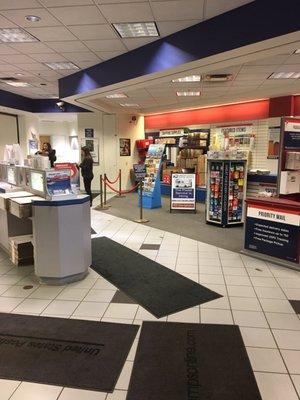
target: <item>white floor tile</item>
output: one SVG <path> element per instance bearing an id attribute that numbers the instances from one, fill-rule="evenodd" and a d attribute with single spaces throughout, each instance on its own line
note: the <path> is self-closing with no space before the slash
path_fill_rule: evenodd
<path id="1" fill-rule="evenodd" d="M 11 396 L 15 390 L 16 390 L 20 383 L 20 381 L 1 379 L 0 380 L 0 400 L 8 400 Z"/>
<path id="2" fill-rule="evenodd" d="M 282 267 L 278 265 L 272 264 L 268 264 L 271 272 L 274 277 L 283 278 L 297 278 L 298 274 L 298 272 L 294 270 L 287 268 Z"/>
<path id="3" fill-rule="evenodd" d="M 278 287 L 278 283 L 277 282 L 274 278 L 270 277 L 256 277 L 252 276 L 251 279 L 252 283 L 254 287 L 265 287 L 274 288 Z"/>
<path id="4" fill-rule="evenodd" d="M 238 311 L 234 310 L 232 311 L 234 320 L 236 325 L 242 326 L 268 328 L 268 325 L 265 317 L 263 313 L 264 312 L 248 311 Z"/>
<path id="5" fill-rule="evenodd" d="M 59 400 L 105 400 L 107 395 L 108 394 L 99 392 L 87 390 L 74 389 L 70 388 L 64 388 L 61 394 L 58 399 Z"/>
<path id="6" fill-rule="evenodd" d="M 276 278 L 278 283 L 281 288 L 294 289 L 300 289 L 300 278 L 297 276 L 293 277 L 295 278 Z"/>
<path id="7" fill-rule="evenodd" d="M 19 313 L 17 312 L 24 313 L 38 313 L 36 314 L 42 313 L 47 306 L 50 302 L 50 300 L 34 299 L 29 298 L 24 300 L 14 309 L 14 313 Z"/>
<path id="8" fill-rule="evenodd" d="M 75 311 L 74 311 L 73 315 L 78 316 L 85 316 L 96 317 L 101 318 L 105 312 L 107 308 L 109 303 L 91 302 L 84 301 L 79 304 L 79 305 Z"/>
<path id="9" fill-rule="evenodd" d="M 200 274 L 211 274 L 222 275 L 223 273 L 222 268 L 219 266 L 203 266 L 203 265 L 199 267 L 199 270 Z"/>
<path id="10" fill-rule="evenodd" d="M 296 330 L 300 330 L 300 321 L 296 314 L 273 313 L 265 313 L 267 319 L 272 329 L 279 329 Z"/>
<path id="11" fill-rule="evenodd" d="M 105 318 L 117 318 L 132 319 L 134 318 L 138 308 L 138 305 L 132 304 L 121 304 L 115 303 L 117 304 L 110 304 L 106 311 L 104 315 Z"/>
<path id="12" fill-rule="evenodd" d="M 251 268 L 247 267 L 246 270 L 250 277 L 271 277 L 273 276 L 271 272 L 268 268 L 269 267 L 257 268 Z"/>
<path id="13" fill-rule="evenodd" d="M 55 298 L 64 288 L 64 286 L 60 287 L 50 286 L 42 286 L 38 288 L 28 297 L 32 298 L 41 299 L 48 299 L 50 300 Z"/>
<path id="14" fill-rule="evenodd" d="M 221 263 L 223 267 L 238 268 L 243 268 L 245 267 L 241 259 L 239 258 L 224 258 L 222 255 L 221 259 Z"/>
<path id="15" fill-rule="evenodd" d="M 289 373 L 292 374 L 296 374 L 300 375 L 300 351 L 292 350 L 281 350 L 281 353 L 283 357 L 287 367 Z"/>
<path id="16" fill-rule="evenodd" d="M 228 294 L 231 297 L 250 297 L 255 298 L 256 296 L 256 294 L 254 290 L 251 286 L 241 286 L 233 285 L 229 285 L 227 286 Z"/>
<path id="17" fill-rule="evenodd" d="M 262 311 L 261 307 L 257 298 L 236 297 L 230 297 L 231 308 L 234 310 L 256 311 Z"/>
<path id="18" fill-rule="evenodd" d="M 252 286 L 249 277 L 245 276 L 239 276 L 229 275 L 225 275 L 225 280 L 227 285 L 247 286 Z"/>
<path id="19" fill-rule="evenodd" d="M 298 392 L 299 398 L 300 396 L 300 375 L 292 375 L 291 377 L 294 384 L 297 392 Z"/>
<path id="20" fill-rule="evenodd" d="M 210 301 L 203 304 L 201 304 L 200 308 L 203 309 L 217 309 L 230 310 L 230 305 L 227 297 L 224 296 L 215 300 Z"/>
<path id="21" fill-rule="evenodd" d="M 206 258 L 202 258 L 200 253 L 199 260 L 199 266 L 215 266 L 213 267 L 221 266 L 221 264 L 220 260 L 216 259 Z"/>
<path id="22" fill-rule="evenodd" d="M 68 300 L 81 301 L 85 297 L 89 290 L 90 289 L 82 288 L 74 288 L 70 287 L 70 288 L 67 287 L 58 295 L 56 299 L 59 300 Z"/>
<path id="23" fill-rule="evenodd" d="M 53 300 L 44 311 L 43 314 L 54 315 L 62 315 L 69 316 L 73 313 L 76 308 L 80 303 L 77 301 L 56 300 L 55 300 Z"/>
<path id="24" fill-rule="evenodd" d="M 39 384 L 35 383 L 23 382 L 17 389 L 9 400 L 56 400 L 62 389 L 61 387 L 48 385 Z"/>
<path id="25" fill-rule="evenodd" d="M 244 327 L 240 327 L 240 329 L 244 342 L 245 346 L 253 347 L 272 348 L 277 348 L 277 347 L 271 332 L 269 329 L 260 328 Z"/>
<path id="26" fill-rule="evenodd" d="M 102 278 L 99 278 L 96 283 L 93 285 L 92 289 L 96 289 L 113 290 L 117 290 L 117 288 L 109 282 Z"/>
<path id="27" fill-rule="evenodd" d="M 296 393 L 290 378 L 288 374 L 280 374 L 270 373 L 256 372 L 255 375 L 262 398 L 262 400 L 298 400 L 298 397 Z"/>
<path id="28" fill-rule="evenodd" d="M 154 316 L 149 312 L 143 308 L 144 307 L 139 306 L 135 318 L 134 322 L 135 324 L 137 320 L 148 321 L 157 321 L 157 318 Z M 165 317 L 158 320 L 162 321 L 166 321 L 167 318 Z"/>
<path id="29" fill-rule="evenodd" d="M 123 369 L 120 376 L 118 380 L 115 388 L 118 389 L 127 390 L 129 385 L 129 382 L 133 366 L 133 362 L 129 361 L 126 361 L 124 365 Z"/>
<path id="30" fill-rule="evenodd" d="M 247 272 L 245 268 L 225 267 L 223 267 L 223 272 L 225 276 L 227 275 L 232 276 L 230 275 L 239 276 L 247 276 L 248 278 Z"/>
<path id="31" fill-rule="evenodd" d="M 272 329 L 274 336 L 279 348 L 282 349 L 300 350 L 300 331 L 286 330 L 280 329 L 282 330 Z"/>
<path id="32" fill-rule="evenodd" d="M 227 310 L 211 309 L 201 309 L 201 323 L 220 324 L 233 324 L 233 321 L 231 311 Z"/>
<path id="33" fill-rule="evenodd" d="M 280 299 L 286 299 L 286 297 L 284 293 L 279 287 L 277 288 L 258 287 L 255 287 L 255 291 L 257 295 L 258 298 Z"/>
<path id="34" fill-rule="evenodd" d="M 127 360 L 128 361 L 134 361 L 135 356 L 137 349 L 138 343 L 138 339 L 135 339 L 128 355 Z"/>
<path id="35" fill-rule="evenodd" d="M 124 324 L 131 324 L 133 323 L 133 319 L 124 319 L 110 318 L 106 318 L 102 317 L 101 320 L 101 322 L 117 323 Z"/>
<path id="36" fill-rule="evenodd" d="M 175 267 L 176 272 L 181 273 L 198 273 L 198 265 L 179 264 L 177 262 L 176 267 L 176 269 Z"/>
<path id="37" fill-rule="evenodd" d="M 299 289 L 289 288 L 284 288 L 283 291 L 288 299 L 295 300 L 300 300 L 300 291 Z"/>
<path id="38" fill-rule="evenodd" d="M 206 284 L 220 284 L 220 285 L 224 284 L 224 279 L 222 275 L 210 274 L 200 274 L 199 277 L 199 281 L 200 283 L 205 285 Z"/>
<path id="39" fill-rule="evenodd" d="M 199 283 L 199 275 L 195 273 L 186 273 L 180 272 L 180 275 L 184 276 L 189 279 L 197 283 Z"/>
<path id="40" fill-rule="evenodd" d="M 115 290 L 103 290 L 91 289 L 87 294 L 84 299 L 84 301 L 92 301 L 109 303 L 111 301 L 114 296 L 116 292 Z"/>
<path id="41" fill-rule="evenodd" d="M 224 285 L 208 283 L 204 283 L 206 284 L 202 284 L 202 285 L 211 290 L 216 292 L 221 295 L 227 297 L 227 293 L 226 286 Z"/>
<path id="42" fill-rule="evenodd" d="M 69 284 L 68 287 L 76 288 L 89 289 L 93 287 L 95 285 L 99 278 L 90 278 L 88 277 L 83 280 Z"/>
<path id="43" fill-rule="evenodd" d="M 262 307 L 265 312 L 271 312 L 290 313 L 294 313 L 294 311 L 288 300 L 278 299 L 267 299 L 262 298 L 260 301 Z"/>
<path id="44" fill-rule="evenodd" d="M 259 372 L 287 373 L 287 371 L 281 357 L 280 353 L 277 349 L 261 348 L 247 347 L 247 351 L 251 364 L 253 370 Z"/>
<path id="45" fill-rule="evenodd" d="M 23 287 L 21 286 L 16 285 L 11 287 L 1 295 L 4 297 L 8 297 L 25 298 L 29 296 L 29 295 L 35 291 L 37 287 L 33 287 L 32 289 L 23 289 Z"/>
<path id="46" fill-rule="evenodd" d="M 0 285 L 0 295 L 1 295 L 6 292 L 6 291 L 12 287 L 12 285 Z"/>
<path id="47" fill-rule="evenodd" d="M 13 285 L 22 280 L 23 279 L 22 276 L 10 275 L 3 275 L 1 276 L 0 277 L 0 284 L 9 285 Z"/>
<path id="48" fill-rule="evenodd" d="M 194 308 L 187 309 L 174 314 L 168 316 L 167 319 L 168 322 L 175 322 L 194 323 L 199 323 L 200 316 L 199 307 L 192 307 Z"/>

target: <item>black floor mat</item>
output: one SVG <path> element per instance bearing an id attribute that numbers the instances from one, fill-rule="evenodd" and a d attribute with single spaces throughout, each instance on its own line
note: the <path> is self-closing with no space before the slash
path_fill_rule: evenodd
<path id="1" fill-rule="evenodd" d="M 300 314 L 300 300 L 288 300 L 290 303 L 296 314 Z"/>
<path id="2" fill-rule="evenodd" d="M 97 233 L 91 226 L 91 234 L 96 234 Z"/>
<path id="3" fill-rule="evenodd" d="M 242 338 L 238 326 L 230 325 L 168 323 L 158 322 L 144 322 L 142 329 L 130 382 L 128 394 L 126 400 L 261 400 L 261 398 Z"/>
<path id="4" fill-rule="evenodd" d="M 107 392 L 112 392 L 125 362 L 139 327 L 133 325 L 104 323 L 71 319 L 53 318 L 0 313 L 0 378 L 26 381 Z"/>
<path id="5" fill-rule="evenodd" d="M 222 297 L 220 294 L 216 293 L 201 285 L 163 266 L 140 254 L 105 237 L 100 237 L 92 239 L 92 268 L 98 273 L 135 301 L 142 306 L 156 317 L 160 318 L 209 301 Z"/>

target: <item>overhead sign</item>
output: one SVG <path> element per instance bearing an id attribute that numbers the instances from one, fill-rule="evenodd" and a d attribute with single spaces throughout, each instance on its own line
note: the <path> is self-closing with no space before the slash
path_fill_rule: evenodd
<path id="1" fill-rule="evenodd" d="M 172 174 L 171 183 L 171 210 L 196 210 L 196 183 L 195 174 L 180 174 L 174 173 L 176 174 Z"/>
<path id="2" fill-rule="evenodd" d="M 169 129 L 167 130 L 162 130 L 159 132 L 159 136 L 162 137 L 172 137 L 177 136 L 175 137 L 183 136 L 184 134 L 184 129 Z"/>
<path id="3" fill-rule="evenodd" d="M 290 120 L 285 122 L 284 143 L 284 149 L 287 150 L 292 150 L 294 149 L 299 151 L 300 147 L 300 120 L 298 119 L 293 121 Z"/>

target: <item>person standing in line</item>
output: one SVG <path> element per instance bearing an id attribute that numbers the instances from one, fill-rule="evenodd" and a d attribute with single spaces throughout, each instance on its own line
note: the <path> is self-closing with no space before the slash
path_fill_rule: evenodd
<path id="1" fill-rule="evenodd" d="M 93 170 L 93 160 L 90 151 L 88 147 L 84 146 L 81 150 L 81 158 L 82 160 L 80 165 L 79 166 L 83 178 L 84 186 L 86 192 L 90 197 L 90 204 L 92 207 L 92 198 L 91 187 L 91 183 L 94 177 Z"/>

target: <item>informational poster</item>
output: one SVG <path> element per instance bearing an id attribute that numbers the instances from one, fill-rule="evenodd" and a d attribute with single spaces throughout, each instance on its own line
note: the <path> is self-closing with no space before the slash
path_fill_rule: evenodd
<path id="1" fill-rule="evenodd" d="M 146 176 L 146 168 L 145 164 L 133 164 L 133 169 L 136 181 L 139 181 L 145 178 Z"/>
<path id="2" fill-rule="evenodd" d="M 245 238 L 245 247 L 246 249 L 269 255 L 274 257 L 297 263 L 299 262 L 299 250 L 298 250 L 300 226 L 300 215 L 290 214 L 285 212 L 270 210 L 258 207 L 248 206 L 247 213 L 247 220 Z"/>
<path id="3" fill-rule="evenodd" d="M 273 127 L 269 127 L 269 133 L 268 150 L 268 154 L 267 158 L 270 159 L 277 159 L 279 158 L 279 154 L 280 144 L 279 146 L 280 140 L 280 130 L 281 130 L 280 126 L 271 126 Z"/>
<path id="4" fill-rule="evenodd" d="M 69 169 L 70 171 L 70 178 L 72 191 L 77 194 L 80 190 L 80 180 L 79 171 L 75 163 L 55 163 L 55 170 L 64 170 Z"/>
<path id="5" fill-rule="evenodd" d="M 254 143 L 253 125 L 249 124 L 250 125 L 228 126 L 223 126 L 215 128 L 216 135 L 221 143 L 225 143 L 220 147 L 229 148 L 247 148 L 251 149 L 253 147 Z"/>
<path id="6" fill-rule="evenodd" d="M 39 141 L 30 139 L 28 140 L 29 154 L 31 155 L 35 155 L 38 151 L 38 142 Z"/>
<path id="7" fill-rule="evenodd" d="M 94 129 L 92 128 L 85 128 L 85 137 L 88 138 L 94 138 Z"/>
<path id="8" fill-rule="evenodd" d="M 126 139 L 120 138 L 119 141 L 120 152 L 120 156 L 130 156 L 131 154 L 131 143 L 130 139 Z"/>
<path id="9" fill-rule="evenodd" d="M 82 138 L 81 143 L 83 148 L 85 145 L 90 151 L 91 155 L 93 159 L 94 164 L 99 164 L 99 140 L 96 138 Z"/>
<path id="10" fill-rule="evenodd" d="M 285 123 L 285 127 L 284 138 L 283 142 L 284 150 L 296 150 L 300 151 L 300 122 L 299 118 L 294 120 L 287 120 Z"/>
<path id="11" fill-rule="evenodd" d="M 196 210 L 196 183 L 195 174 L 181 174 L 173 173 L 171 181 L 171 210 Z"/>
<path id="12" fill-rule="evenodd" d="M 72 192 L 71 188 L 70 175 L 70 171 L 69 169 L 65 169 L 63 170 L 50 170 L 46 172 L 46 182 L 47 190 L 50 196 L 69 194 L 73 193 Z"/>

